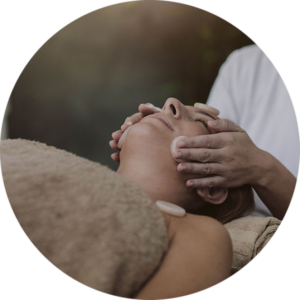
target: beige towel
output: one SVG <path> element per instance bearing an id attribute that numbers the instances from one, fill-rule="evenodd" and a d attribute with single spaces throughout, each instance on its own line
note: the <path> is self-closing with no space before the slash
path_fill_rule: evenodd
<path id="1" fill-rule="evenodd" d="M 233 245 L 233 254 L 232 273 L 236 272 L 242 268 L 256 256 L 266 245 L 272 237 L 280 224 L 280 220 L 272 217 L 244 217 L 230 222 L 225 225 L 231 237 Z"/>
<path id="2" fill-rule="evenodd" d="M 39 143 L 21 140 L 5 140 L 0 145 L 2 172 L 7 193 L 15 213 L 24 230 L 35 245 L 51 262 L 67 274 L 90 287 L 112 294 L 125 297 L 133 296 L 159 265 L 168 245 L 167 232 L 163 217 L 152 202 L 139 188 L 105 167 L 74 155 Z M 231 222 L 225 225 L 229 232 L 233 243 L 233 257 L 232 272 L 238 271 L 260 252 L 273 235 L 281 221 L 273 218 L 245 217 Z"/>
<path id="3" fill-rule="evenodd" d="M 153 273 L 159 265 L 168 246 L 167 230 L 164 218 L 151 200 L 138 187 L 107 168 L 99 164 L 76 156 L 70 153 L 40 143 L 22 140 L 7 140 L 1 142 L 1 163 L 6 191 L 16 216 L 22 227 L 30 239 L 46 258 L 65 273 L 77 280 L 93 288 L 107 293 L 124 297 L 131 297 L 139 290 L 142 285 Z"/>

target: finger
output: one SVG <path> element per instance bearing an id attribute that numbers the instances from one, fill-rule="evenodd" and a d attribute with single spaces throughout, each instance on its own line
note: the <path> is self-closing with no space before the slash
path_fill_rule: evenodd
<path id="1" fill-rule="evenodd" d="M 119 153 L 117 152 L 112 154 L 111 153 L 111 157 L 114 161 L 119 162 L 120 162 Z"/>
<path id="2" fill-rule="evenodd" d="M 143 117 L 143 115 L 139 112 L 136 113 L 131 116 L 126 118 L 124 123 L 131 122 L 134 124 L 140 121 Z"/>
<path id="3" fill-rule="evenodd" d="M 112 133 L 112 138 L 117 142 L 118 142 L 123 132 L 121 130 L 117 130 L 119 131 L 116 131 Z"/>
<path id="4" fill-rule="evenodd" d="M 213 162 L 217 163 L 221 162 L 218 151 L 209 149 L 191 148 L 187 149 L 181 149 L 174 152 L 173 157 L 175 159 L 180 159 L 186 161 L 208 162 Z"/>
<path id="5" fill-rule="evenodd" d="M 178 164 L 177 169 L 180 173 L 187 173 L 201 175 L 205 176 L 213 174 L 216 175 L 223 175 L 224 171 L 224 167 L 220 164 L 216 163 L 182 163 Z"/>
<path id="6" fill-rule="evenodd" d="M 161 110 L 161 108 L 157 107 L 156 107 L 152 104 L 150 103 L 146 103 L 148 104 L 140 104 L 138 110 L 139 108 L 139 110 L 144 116 L 158 112 L 162 111 Z"/>
<path id="7" fill-rule="evenodd" d="M 118 146 L 116 141 L 115 140 L 111 140 L 109 143 L 109 144 L 111 148 L 111 149 L 116 150 L 120 150 Z"/>
<path id="8" fill-rule="evenodd" d="M 140 122 L 143 117 L 143 115 L 139 112 L 140 113 L 136 113 L 131 116 L 126 118 L 123 125 L 121 127 L 122 132 L 123 132 L 129 127 L 132 125 L 137 123 Z"/>
<path id="9" fill-rule="evenodd" d="M 129 127 L 133 125 L 133 123 L 131 122 L 125 122 L 127 123 L 123 122 L 125 123 L 121 126 L 121 129 L 122 133 Z"/>
<path id="10" fill-rule="evenodd" d="M 223 148 L 225 144 L 224 136 L 217 134 L 212 134 L 208 135 L 204 135 L 191 137 L 182 137 L 179 141 L 178 139 L 177 146 L 179 148 L 205 148 L 216 149 Z"/>
<path id="11" fill-rule="evenodd" d="M 122 132 L 124 132 L 128 127 L 141 121 L 144 116 L 155 113 L 161 111 L 161 109 L 152 105 L 153 104 L 148 103 L 146 104 L 141 104 L 139 107 L 140 112 L 135 114 L 131 116 L 126 118 L 123 125 L 121 127 Z"/>
<path id="12" fill-rule="evenodd" d="M 128 122 L 128 123 L 122 125 L 121 128 L 122 133 L 124 133 L 128 127 L 132 126 L 132 122 Z"/>
<path id="13" fill-rule="evenodd" d="M 124 123 L 121 127 L 122 132 L 123 132 L 128 128 L 134 124 L 138 123 L 139 122 L 140 122 L 143 117 L 141 113 L 137 113 L 131 116 L 132 117 L 127 117 L 124 122 Z"/>
<path id="14" fill-rule="evenodd" d="M 217 132 L 243 132 L 244 130 L 238 126 L 238 125 L 226 119 L 221 119 L 213 121 L 211 120 L 207 123 L 209 127 Z"/>
<path id="15" fill-rule="evenodd" d="M 215 108 L 202 103 L 195 103 L 194 106 L 195 107 L 199 108 L 212 113 L 216 115 L 219 115 L 220 113 L 220 111 L 219 110 Z"/>
<path id="16" fill-rule="evenodd" d="M 206 188 L 219 187 L 223 187 L 223 186 L 225 182 L 224 178 L 220 176 L 214 176 L 212 177 L 206 177 L 202 178 L 190 179 L 186 182 L 186 186 L 188 187 L 199 188 Z"/>

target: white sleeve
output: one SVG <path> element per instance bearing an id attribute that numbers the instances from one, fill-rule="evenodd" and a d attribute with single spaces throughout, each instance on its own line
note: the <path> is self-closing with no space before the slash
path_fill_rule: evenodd
<path id="1" fill-rule="evenodd" d="M 274 66 L 263 52 L 255 45 L 251 45 L 235 51 L 230 55 L 220 69 L 219 73 L 212 88 L 207 104 L 220 110 L 220 117 L 228 119 L 242 127 L 248 134 L 257 147 L 266 151 L 274 156 L 297 177 L 299 162 L 299 135 L 296 117 L 290 97 L 286 88 L 280 76 Z M 270 213 L 255 194 L 256 208 L 256 213 L 263 215 L 269 215 Z"/>
<path id="2" fill-rule="evenodd" d="M 235 87 L 237 84 L 236 80 L 238 75 L 237 70 L 236 64 L 238 63 L 237 50 L 230 55 L 221 67 L 218 74 L 208 98 L 207 104 L 218 109 L 220 112 L 220 118 L 228 119 L 235 123 L 239 124 L 239 117 L 240 113 L 236 96 Z"/>

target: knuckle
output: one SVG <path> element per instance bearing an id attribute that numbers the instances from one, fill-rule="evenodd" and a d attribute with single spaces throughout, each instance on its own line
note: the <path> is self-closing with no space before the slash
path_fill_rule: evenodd
<path id="1" fill-rule="evenodd" d="M 224 127 L 227 131 L 229 129 L 230 125 L 229 121 L 225 119 L 224 122 Z"/>
<path id="2" fill-rule="evenodd" d="M 220 141 L 219 144 L 218 148 L 220 148 L 220 149 L 225 147 L 225 142 L 224 141 Z"/>
<path id="3" fill-rule="evenodd" d="M 231 153 L 229 151 L 225 151 L 227 152 L 224 152 L 223 161 L 227 162 L 231 162 L 233 158 L 232 157 Z"/>
<path id="4" fill-rule="evenodd" d="M 227 138 L 227 142 L 229 145 L 233 145 L 234 143 L 234 139 L 232 135 L 230 133 Z"/>
<path id="5" fill-rule="evenodd" d="M 210 174 L 211 170 L 211 165 L 207 163 L 204 165 L 204 173 L 206 174 Z"/>
<path id="6" fill-rule="evenodd" d="M 214 187 L 215 184 L 213 180 L 209 180 L 207 186 L 210 188 Z"/>
<path id="7" fill-rule="evenodd" d="M 201 161 L 202 160 L 204 162 L 208 161 L 210 157 L 210 155 L 209 151 L 204 151 L 202 155 Z"/>
<path id="8" fill-rule="evenodd" d="M 187 171 L 191 173 L 195 171 L 195 167 L 194 164 L 188 164 L 187 167 Z"/>
<path id="9" fill-rule="evenodd" d="M 188 159 L 192 158 L 191 157 L 191 152 L 188 148 L 187 150 L 183 151 L 184 156 Z"/>
<path id="10" fill-rule="evenodd" d="M 207 149 L 208 148 L 212 146 L 212 142 L 210 137 L 209 136 L 205 136 L 204 141 L 204 145 Z"/>
<path id="11" fill-rule="evenodd" d="M 192 137 L 190 140 L 189 138 L 189 143 L 191 147 L 195 147 L 195 141 Z"/>

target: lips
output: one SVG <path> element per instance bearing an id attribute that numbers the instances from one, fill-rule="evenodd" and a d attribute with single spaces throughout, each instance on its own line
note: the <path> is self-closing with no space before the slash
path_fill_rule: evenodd
<path id="1" fill-rule="evenodd" d="M 170 130 L 174 131 L 174 129 L 169 119 L 165 114 L 161 113 L 157 113 L 147 116 L 150 118 L 155 118 L 163 122 Z"/>

